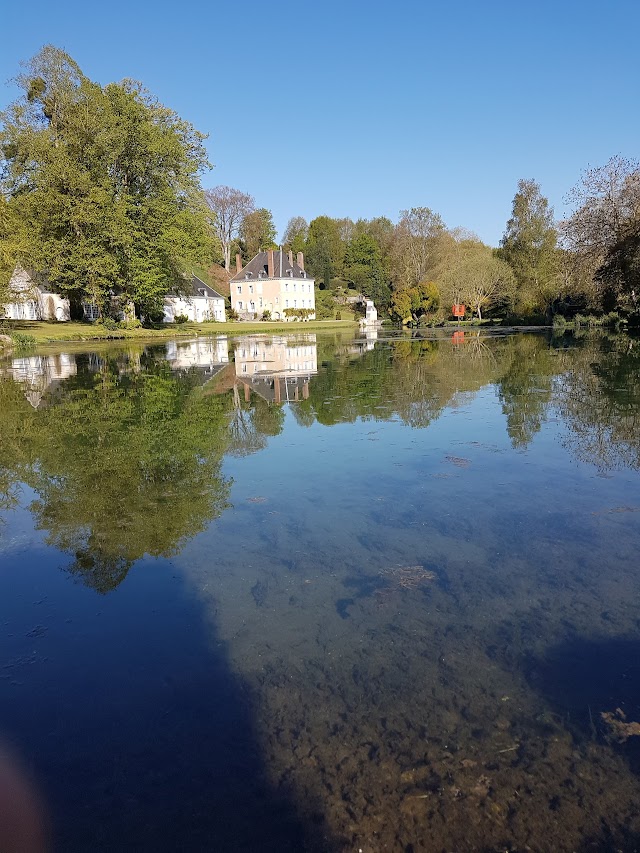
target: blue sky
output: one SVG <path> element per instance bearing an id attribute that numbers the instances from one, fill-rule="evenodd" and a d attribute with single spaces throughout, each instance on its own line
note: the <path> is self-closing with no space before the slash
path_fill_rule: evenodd
<path id="1" fill-rule="evenodd" d="M 441 214 L 447 225 L 467 227 L 495 246 L 501 238 L 519 178 L 535 178 L 559 217 L 565 212 L 563 198 L 585 168 L 605 163 L 614 153 L 636 159 L 640 156 L 640 49 L 640 3 L 624 0 L 569 2 L 420 2 L 405 0 L 378 5 L 360 0 L 326 0 L 319 4 L 271 2 L 165 4 L 146 0 L 94 5 L 74 0 L 57 4 L 36 0 L 26 5 L 6 4 L 2 17 L 5 36 L 0 54 L 0 80 L 3 84 L 18 73 L 20 63 L 48 42 L 68 51 L 89 78 L 105 83 L 130 77 L 141 80 L 160 100 L 205 133 L 214 170 L 203 177 L 204 187 L 225 183 L 254 195 L 257 205 L 271 208 L 280 235 L 291 216 L 387 216 L 396 222 L 401 209 L 426 205 Z M 16 88 L 4 84 L 0 90 L 0 109 L 17 96 Z"/>

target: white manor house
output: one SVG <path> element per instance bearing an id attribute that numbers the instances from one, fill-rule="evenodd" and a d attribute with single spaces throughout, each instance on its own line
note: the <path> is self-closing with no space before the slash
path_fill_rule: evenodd
<path id="1" fill-rule="evenodd" d="M 315 302 L 314 279 L 307 274 L 304 268 L 304 254 L 299 252 L 295 261 L 292 252 L 285 253 L 282 249 L 261 251 L 243 268 L 241 264 L 240 254 L 236 256 L 236 273 L 230 280 L 231 305 L 241 319 L 253 320 L 261 318 L 265 312 L 269 312 L 272 320 L 295 320 L 296 316 L 292 312 L 302 308 L 308 313 L 306 319 L 315 319 Z"/>

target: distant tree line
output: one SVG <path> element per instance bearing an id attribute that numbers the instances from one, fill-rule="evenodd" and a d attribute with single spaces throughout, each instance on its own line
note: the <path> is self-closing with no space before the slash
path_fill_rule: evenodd
<path id="1" fill-rule="evenodd" d="M 319 290 L 316 301 L 319 316 L 329 316 L 351 294 L 360 293 L 374 301 L 382 315 L 409 325 L 437 322 L 450 317 L 453 304 L 465 304 L 467 316 L 549 321 L 557 314 L 568 317 L 579 312 L 603 313 L 615 310 L 633 318 L 640 310 L 640 164 L 615 157 L 603 167 L 586 171 L 581 182 L 568 196 L 576 209 L 565 222 L 555 222 L 553 211 L 535 179 L 520 179 L 513 201 L 512 211 L 499 247 L 490 247 L 466 229 L 448 229 L 438 214 L 425 206 L 401 211 L 397 224 L 385 217 L 356 220 L 319 216 L 308 223 L 302 216 L 291 217 L 282 238 L 283 249 L 304 252 L 307 270 L 315 277 Z M 206 194 L 222 193 L 248 205 L 237 219 L 237 229 L 224 235 L 230 252 L 239 252 L 245 263 L 259 250 L 276 246 L 272 214 L 266 209 L 255 210 L 251 197 L 224 186 Z"/>
<path id="2" fill-rule="evenodd" d="M 235 253 L 245 263 L 260 250 L 278 246 L 272 211 L 256 205 L 252 195 L 225 185 L 204 190 L 200 181 L 208 166 L 203 135 L 132 80 L 101 86 L 86 77 L 69 55 L 49 45 L 28 62 L 16 80 L 23 94 L 0 115 L 0 304 L 8 299 L 7 284 L 17 263 L 29 269 L 76 305 L 85 300 L 106 311 L 115 296 L 134 304 L 139 317 L 159 315 L 166 292 L 187 292 L 191 272 L 222 266 L 231 274 Z M 305 253 L 306 267 L 317 281 L 317 316 L 330 316 L 356 292 L 374 300 L 381 315 L 413 326 L 450 318 L 452 304 L 464 302 L 469 316 L 548 320 L 556 314 L 619 311 L 631 318 L 639 314 L 640 272 L 640 164 L 614 156 L 606 165 L 586 171 L 579 185 L 569 193 L 574 212 L 565 222 L 555 222 L 551 207 L 534 179 L 520 180 L 500 247 L 491 247 L 467 230 L 448 228 L 437 213 L 424 206 L 401 211 L 396 224 L 386 217 L 357 220 L 319 216 L 309 222 L 299 215 L 290 219 L 280 241 L 284 249 Z"/>

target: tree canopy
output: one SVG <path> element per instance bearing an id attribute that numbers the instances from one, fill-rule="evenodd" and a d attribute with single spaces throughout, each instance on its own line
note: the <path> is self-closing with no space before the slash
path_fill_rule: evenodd
<path id="1" fill-rule="evenodd" d="M 559 260 L 557 249 L 558 233 L 555 227 L 552 210 L 547 200 L 541 193 L 539 185 L 532 179 L 523 179 L 518 182 L 518 189 L 513 200 L 512 215 L 508 221 L 498 255 L 512 267 L 517 282 L 517 298 L 520 308 L 528 312 L 537 310 L 544 311 L 550 307 L 558 290 Z"/>
<path id="2" fill-rule="evenodd" d="M 569 194 L 569 200 L 577 208 L 563 225 L 563 233 L 568 249 L 574 253 L 598 284 L 604 301 L 614 305 L 619 296 L 628 301 L 635 312 L 640 291 L 640 163 L 617 156 L 610 159 L 604 166 L 590 169 L 584 172 L 580 182 Z"/>
<path id="3" fill-rule="evenodd" d="M 2 154 L 2 191 L 22 238 L 11 252 L 17 261 L 44 274 L 53 288 L 75 300 L 88 300 L 104 307 L 114 293 L 134 302 L 139 312 L 157 312 L 167 291 L 184 288 L 190 264 L 212 257 L 213 246 L 200 185 L 200 174 L 208 165 L 203 136 L 133 80 L 101 86 L 88 79 L 69 55 L 54 46 L 46 46 L 26 64 L 17 81 L 23 95 L 0 115 L 0 150 Z"/>

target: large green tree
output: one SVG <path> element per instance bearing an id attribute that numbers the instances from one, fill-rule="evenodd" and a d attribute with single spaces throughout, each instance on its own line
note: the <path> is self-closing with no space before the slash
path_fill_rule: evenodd
<path id="1" fill-rule="evenodd" d="M 307 240 L 305 246 L 306 259 L 305 266 L 316 280 L 321 279 L 325 287 L 329 287 L 332 279 L 342 273 L 345 245 L 341 238 L 339 225 L 338 221 L 326 216 L 320 216 L 313 220 L 309 226 Z"/>
<path id="2" fill-rule="evenodd" d="M 304 252 L 309 227 L 306 219 L 300 216 L 291 217 L 287 225 L 282 239 L 284 249 L 288 251 L 292 250 L 296 256 L 298 252 Z"/>
<path id="3" fill-rule="evenodd" d="M 441 260 L 442 241 L 446 236 L 446 228 L 440 216 L 425 206 L 402 211 L 400 220 L 396 228 L 396 238 L 394 242 L 394 282 L 396 287 L 413 286 L 424 280 L 432 278 Z"/>
<path id="4" fill-rule="evenodd" d="M 22 253 L 25 262 L 46 276 L 52 287 L 74 299 L 88 299 L 104 307 L 114 292 L 135 303 L 140 313 L 157 311 L 167 290 L 186 288 L 186 274 L 193 263 L 206 260 L 213 251 L 198 176 L 208 165 L 202 135 L 131 80 L 102 87 L 88 79 L 67 53 L 48 45 L 29 61 L 17 80 L 23 95 L 0 115 L 0 148 L 3 174 L 2 191 L 26 238 Z"/>
<path id="5" fill-rule="evenodd" d="M 518 181 L 518 189 L 513 199 L 512 214 L 508 221 L 499 252 L 499 257 L 510 265 L 516 278 L 519 309 L 526 312 L 550 310 L 559 292 L 560 282 L 559 270 L 558 235 L 554 222 L 553 211 L 547 200 L 541 193 L 539 184 L 529 178 Z"/>
<path id="6" fill-rule="evenodd" d="M 251 260 L 259 251 L 276 248 L 276 230 L 271 211 L 265 208 L 260 208 L 245 215 L 242 221 L 239 234 L 242 244 L 245 262 Z"/>
<path id="7" fill-rule="evenodd" d="M 385 277 L 380 246 L 373 237 L 363 232 L 353 237 L 348 244 L 346 249 L 343 276 L 353 284 L 355 288 L 374 301 L 378 308 L 387 308 L 390 302 L 391 292 Z"/>
<path id="8" fill-rule="evenodd" d="M 491 248 L 474 239 L 464 239 L 460 241 L 453 241 L 438 279 L 438 283 L 442 298 L 447 309 L 454 303 L 465 303 L 481 320 L 483 311 L 499 306 L 512 305 L 515 287 L 514 274 L 509 264 L 495 256 Z"/>

